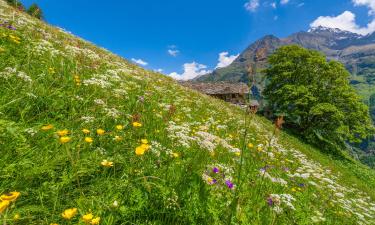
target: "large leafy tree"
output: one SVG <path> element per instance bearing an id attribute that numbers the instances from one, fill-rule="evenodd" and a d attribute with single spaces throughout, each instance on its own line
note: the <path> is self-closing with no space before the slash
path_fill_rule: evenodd
<path id="1" fill-rule="evenodd" d="M 268 81 L 264 94 L 268 102 L 269 106 L 274 113 L 285 114 L 286 125 L 294 129 L 305 137 L 310 142 L 330 150 L 336 150 L 343 149 L 346 141 L 353 142 L 359 142 L 373 132 L 373 127 L 369 114 L 369 110 L 367 106 L 363 104 L 360 98 L 349 84 L 349 73 L 341 63 L 332 60 L 327 62 L 326 57 L 316 51 L 308 50 L 298 46 L 292 46 L 280 47 L 274 54 L 269 57 L 269 68 L 265 70 L 266 77 Z"/>
<path id="2" fill-rule="evenodd" d="M 30 15 L 35 17 L 39 19 L 43 19 L 43 12 L 39 6 L 35 3 L 31 5 L 27 11 Z"/>

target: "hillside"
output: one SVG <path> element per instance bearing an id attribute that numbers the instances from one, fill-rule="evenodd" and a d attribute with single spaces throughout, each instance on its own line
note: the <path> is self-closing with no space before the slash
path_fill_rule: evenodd
<path id="1" fill-rule="evenodd" d="M 0 0 L 1 25 L 0 30 L 0 147 L 1 151 L 0 172 L 0 223 L 5 224 L 208 224 L 348 224 L 375 224 L 375 172 L 354 161 L 333 158 L 283 132 L 276 132 L 273 125 L 264 119 L 247 113 L 237 107 L 185 88 L 166 76 L 142 69 L 107 51 L 97 47 L 62 30 L 48 25 L 25 14 L 16 11 Z"/>

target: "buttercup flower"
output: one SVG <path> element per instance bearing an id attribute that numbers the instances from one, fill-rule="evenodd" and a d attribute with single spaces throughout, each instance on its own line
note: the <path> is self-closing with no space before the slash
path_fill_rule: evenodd
<path id="1" fill-rule="evenodd" d="M 60 143 L 63 143 L 61 144 L 67 143 L 71 141 L 71 138 L 66 136 L 62 137 L 60 137 L 59 141 L 60 139 Z"/>
<path id="2" fill-rule="evenodd" d="M 133 127 L 136 127 L 137 128 L 142 126 L 142 124 L 138 122 L 133 122 L 132 126 L 133 124 Z"/>
<path id="3" fill-rule="evenodd" d="M 148 140 L 146 139 L 141 139 L 141 143 L 144 144 L 148 144 Z"/>
<path id="4" fill-rule="evenodd" d="M 91 224 L 92 225 L 98 225 L 100 222 L 100 217 L 95 217 L 97 218 L 92 219 Z"/>
<path id="5" fill-rule="evenodd" d="M 88 143 L 92 143 L 93 141 L 94 140 L 90 137 L 85 137 L 84 141 Z"/>
<path id="6" fill-rule="evenodd" d="M 71 209 L 67 209 L 62 213 L 62 217 L 67 220 L 69 220 L 73 218 L 77 213 L 77 208 L 69 208 Z"/>
<path id="7" fill-rule="evenodd" d="M 255 146 L 251 143 L 249 143 L 248 146 L 248 148 L 253 148 Z"/>
<path id="8" fill-rule="evenodd" d="M 116 130 L 123 130 L 124 128 L 124 126 L 122 125 L 117 125 L 116 128 Z"/>
<path id="9" fill-rule="evenodd" d="M 14 201 L 20 196 L 20 192 L 9 192 L 11 193 L 6 193 L 0 196 L 0 199 L 3 201 L 7 200 L 8 201 Z"/>
<path id="10" fill-rule="evenodd" d="M 41 129 L 41 130 L 46 131 L 52 129 L 53 129 L 53 125 L 49 124 L 49 125 L 42 126 Z"/>
<path id="11" fill-rule="evenodd" d="M 179 154 L 178 153 L 174 153 L 172 154 L 174 158 L 178 158 L 179 156 Z"/>
<path id="12" fill-rule="evenodd" d="M 2 201 L 0 203 L 0 214 L 4 212 L 2 211 L 5 211 L 10 204 L 10 201 L 6 200 Z"/>
<path id="13" fill-rule="evenodd" d="M 58 136 L 63 137 L 61 136 L 65 136 L 69 134 L 69 131 L 66 129 L 62 130 L 60 130 L 56 132 Z"/>
<path id="14" fill-rule="evenodd" d="M 105 134 L 105 130 L 101 129 L 97 129 L 97 134 L 100 135 L 104 135 Z"/>
<path id="15" fill-rule="evenodd" d="M 145 152 L 146 151 L 150 148 L 150 145 L 146 144 L 141 144 L 141 145 L 137 147 L 135 151 L 136 155 L 143 155 Z"/>
<path id="16" fill-rule="evenodd" d="M 82 215 L 82 219 L 86 224 L 87 222 L 87 224 L 91 222 L 93 218 L 94 217 L 92 213 L 88 213 L 90 214 L 87 214 L 83 216 Z"/>
<path id="17" fill-rule="evenodd" d="M 113 167 L 113 162 L 107 160 L 103 160 L 101 163 L 102 166 L 107 167 Z"/>
<path id="18" fill-rule="evenodd" d="M 85 134 L 89 134 L 90 132 L 90 130 L 86 129 L 82 129 L 82 132 Z"/>

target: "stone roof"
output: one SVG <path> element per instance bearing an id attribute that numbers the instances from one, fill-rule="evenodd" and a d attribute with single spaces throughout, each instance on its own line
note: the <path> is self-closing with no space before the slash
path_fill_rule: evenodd
<path id="1" fill-rule="evenodd" d="M 239 83 L 219 82 L 204 82 L 200 83 L 196 82 L 181 82 L 182 85 L 189 88 L 194 89 L 198 91 L 209 95 L 226 94 L 248 94 L 250 90 L 248 86 L 244 83 Z"/>

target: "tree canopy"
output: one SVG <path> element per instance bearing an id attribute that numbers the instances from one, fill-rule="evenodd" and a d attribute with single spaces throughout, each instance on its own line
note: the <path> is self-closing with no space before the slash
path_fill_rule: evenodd
<path id="1" fill-rule="evenodd" d="M 39 19 L 43 19 L 43 13 L 41 9 L 38 5 L 34 3 L 34 4 L 31 5 L 27 11 L 30 15 L 35 17 Z"/>
<path id="2" fill-rule="evenodd" d="M 346 142 L 359 142 L 373 132 L 373 126 L 369 114 L 369 109 L 361 100 L 349 83 L 349 73 L 341 63 L 333 60 L 327 61 L 326 57 L 316 51 L 308 50 L 298 46 L 293 45 L 279 48 L 274 54 L 269 57 L 269 68 L 265 70 L 265 74 L 268 81 L 264 93 L 269 106 L 273 113 L 285 115 L 286 126 L 293 128 L 311 143 L 330 150 L 336 150 L 344 148 Z"/>

